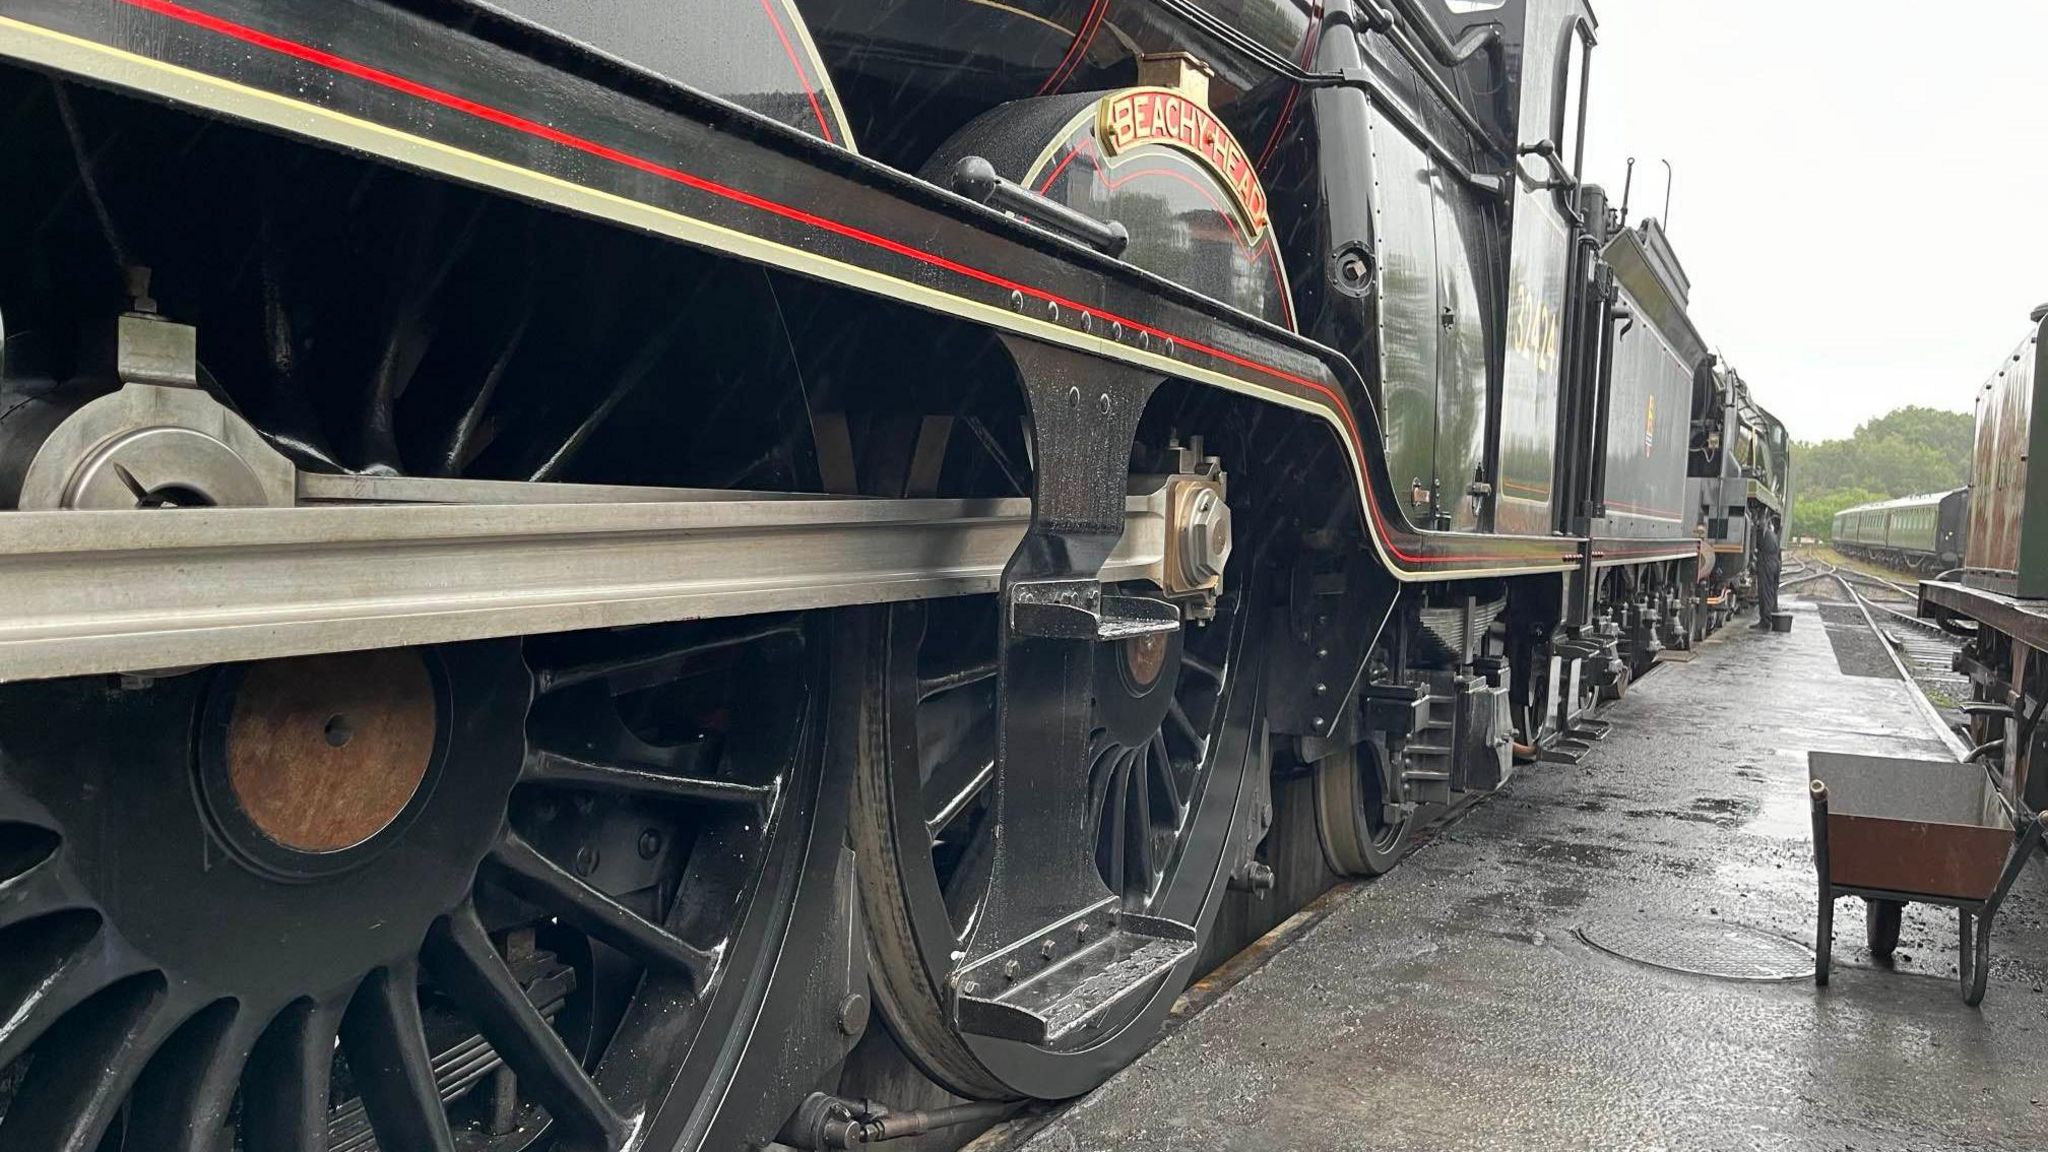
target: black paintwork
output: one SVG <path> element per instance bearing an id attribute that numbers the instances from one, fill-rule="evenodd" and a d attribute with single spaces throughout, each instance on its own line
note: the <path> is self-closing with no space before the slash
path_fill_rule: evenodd
<path id="1" fill-rule="evenodd" d="M 589 53 L 670 84 L 682 82 L 831 143 L 852 147 L 852 136 L 824 66 L 801 33 L 801 17 L 783 0 L 746 4 L 720 0 L 676 0 L 656 5 L 624 5 L 603 0 L 460 0 L 491 17 L 513 24 L 530 33 L 563 38 Z"/>
<path id="2" fill-rule="evenodd" d="M 1377 453 L 1378 420 L 1363 382 L 1346 358 L 1133 268 L 1012 222 L 953 195 L 686 89 L 663 89 L 637 98 L 489 41 L 373 0 L 284 5 L 246 0 L 206 0 L 204 9 L 156 0 L 99 0 L 78 6 L 47 0 L 8 0 L 0 14 L 367 121 L 805 252 L 840 260 L 890 279 L 1081 331 L 1119 323 L 1126 349 L 1160 351 L 1265 392 L 1283 394 L 1327 412 L 1346 437 L 1352 465 L 1370 487 L 1369 528 L 1396 569 L 1414 574 L 1560 566 L 1571 559 L 1571 545 L 1548 537 L 1471 537 L 1420 533 L 1408 528 Z"/>

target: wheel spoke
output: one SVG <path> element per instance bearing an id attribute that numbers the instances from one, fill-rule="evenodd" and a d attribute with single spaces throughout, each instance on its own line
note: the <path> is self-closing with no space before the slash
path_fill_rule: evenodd
<path id="1" fill-rule="evenodd" d="M 36 1048 L 0 1132 L 0 1152 L 92 1152 L 97 1149 L 160 1034 L 154 1026 L 165 997 L 165 981 L 159 973 L 150 972 L 116 983 L 77 1008 L 61 1033 L 52 1033 Z"/>
<path id="2" fill-rule="evenodd" d="M 927 815 L 927 828 L 933 840 L 966 809 L 994 778 L 995 765 L 991 743 L 969 738 L 952 749 L 933 769 L 930 777 L 922 786 L 923 805 Z"/>
<path id="3" fill-rule="evenodd" d="M 1128 837 L 1132 843 L 1131 855 L 1134 867 L 1126 882 L 1149 895 L 1152 873 L 1152 849 L 1150 820 L 1151 806 L 1150 778 L 1152 774 L 1149 767 L 1150 745 L 1144 749 L 1134 750 L 1130 755 L 1130 798 L 1127 810 Z"/>
<path id="4" fill-rule="evenodd" d="M 764 813 L 771 806 L 777 792 L 773 785 L 750 785 L 707 777 L 673 775 L 650 766 L 596 761 L 547 750 L 533 750 L 525 757 L 520 778 L 524 783 L 584 789 L 662 799 L 742 806 Z"/>
<path id="5" fill-rule="evenodd" d="M 919 676 L 917 699 L 921 702 L 938 695 L 992 679 L 997 675 L 998 665 L 995 659 L 978 656 L 966 662 L 958 663 Z"/>
<path id="6" fill-rule="evenodd" d="M 489 857 L 492 875 L 517 895 L 542 906 L 583 931 L 598 938 L 648 966 L 685 973 L 699 992 L 706 987 L 719 959 L 715 953 L 695 947 L 633 911 L 555 863 L 515 833 L 507 831 Z"/>
<path id="7" fill-rule="evenodd" d="M 1185 805 L 1175 767 L 1162 731 L 1154 732 L 1150 745 L 1152 762 L 1156 769 L 1161 788 L 1162 797 L 1169 806 L 1173 822 L 1177 825 Z"/>
<path id="8" fill-rule="evenodd" d="M 341 1024 L 339 1038 L 380 1148 L 453 1152 L 453 1140 L 436 1082 L 419 1009 L 415 968 L 409 963 L 373 971 L 359 988 Z"/>
<path id="9" fill-rule="evenodd" d="M 1180 659 L 1182 666 L 1197 673 L 1214 683 L 1221 684 L 1224 679 L 1224 669 L 1218 665 L 1212 664 L 1190 653 L 1183 648 Z"/>
<path id="10" fill-rule="evenodd" d="M 137 1083 L 131 1098 L 128 1125 L 132 1131 L 150 1134 L 166 1152 L 216 1152 L 224 1145 L 224 1131 L 237 1087 L 256 1036 L 256 1026 L 239 1012 L 234 1001 L 218 1001 L 188 1020 L 152 1058 Z"/>
<path id="11" fill-rule="evenodd" d="M 1194 759 L 1198 763 L 1206 757 L 1207 741 L 1191 720 L 1179 700 L 1175 699 L 1168 704 L 1168 718 L 1193 747 L 1195 751 Z"/>
<path id="12" fill-rule="evenodd" d="M 80 907 L 78 899 L 67 890 L 56 868 L 55 859 L 47 858 L 31 863 L 10 878 L 0 882 L 0 930 L 30 920 Z M 0 958 L 7 954 L 0 951 Z"/>
<path id="13" fill-rule="evenodd" d="M 684 639 L 642 647 L 583 663 L 537 668 L 534 673 L 537 693 L 545 695 L 597 680 L 630 681 L 625 687 L 640 687 L 673 679 L 687 663 L 714 652 L 750 644 L 776 636 L 801 634 L 802 622 L 796 617 L 782 616 L 763 622 L 749 620 L 714 634 L 707 634 L 697 627 Z"/>
<path id="14" fill-rule="evenodd" d="M 245 1146 L 270 1152 L 323 1152 L 327 1149 L 330 1086 L 335 1043 L 345 999 L 322 1003 L 302 999 L 287 1007 L 266 1029 L 250 1054 L 243 1084 L 242 1134 Z"/>
<path id="15" fill-rule="evenodd" d="M 88 910 L 66 911 L 18 924 L 0 934 L 0 1069 L 18 1059 L 58 1018 L 125 973 L 111 970 L 103 955 L 99 916 Z"/>
<path id="16" fill-rule="evenodd" d="M 473 907 L 467 905 L 437 922 L 429 936 L 422 956 L 431 975 L 472 1017 L 487 1040 L 518 1077 L 523 1091 L 532 1097 L 571 1138 L 612 1150 L 620 1146 L 625 1123 L 606 1103 L 596 1085 L 543 1015 L 535 1008 L 491 942 Z"/>
<path id="17" fill-rule="evenodd" d="M 1107 871 L 1109 883 L 1120 890 L 1125 875 L 1127 846 L 1127 783 L 1128 761 L 1121 749 L 1113 753 L 1115 758 L 1110 773 L 1108 797 L 1109 810 L 1104 817 L 1104 824 L 1110 832 L 1110 849 Z"/>

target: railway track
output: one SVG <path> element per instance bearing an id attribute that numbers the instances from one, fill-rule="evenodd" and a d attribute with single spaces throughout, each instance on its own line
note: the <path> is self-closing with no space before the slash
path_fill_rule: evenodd
<path id="1" fill-rule="evenodd" d="M 1799 571 L 1781 580 L 1781 588 L 1827 580 L 1860 610 L 1866 622 L 1894 659 L 1899 671 L 1937 719 L 1941 730 L 1952 737 L 1964 720 L 1958 706 L 1970 698 L 1970 681 L 1952 667 L 1962 640 L 1916 613 L 1917 591 L 1895 581 L 1818 559 L 1805 559 Z"/>
<path id="2" fill-rule="evenodd" d="M 1909 671 L 1945 716 L 1969 698 L 1970 685 L 1967 677 L 1953 670 L 1954 657 L 1961 647 L 1961 640 L 1932 621 L 1916 616 L 1917 593 L 1882 578 L 1845 570 L 1836 574 L 1857 601 L 1867 608 L 1878 630 L 1905 662 Z"/>

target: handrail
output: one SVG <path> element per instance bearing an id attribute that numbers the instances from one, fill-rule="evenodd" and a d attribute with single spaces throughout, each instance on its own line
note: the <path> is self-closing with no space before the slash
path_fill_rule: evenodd
<path id="1" fill-rule="evenodd" d="M 1376 0 L 1360 0 L 1369 27 L 1387 37 L 1464 127 L 1492 153 L 1503 160 L 1509 159 L 1509 151 L 1463 102 L 1416 45 L 1394 13 L 1379 7 Z M 1411 24 L 1418 24 L 1426 29 L 1425 38 L 1434 37 L 1442 52 L 1431 51 L 1437 61 L 1448 67 L 1455 67 L 1470 59 L 1485 42 L 1468 47 L 1460 54 L 1424 14 L 1417 14 L 1404 4 L 1403 10 Z M 1503 68 L 1499 50 L 1500 30 L 1498 24 L 1490 24 L 1484 30 L 1490 32 L 1496 70 Z"/>
<path id="2" fill-rule="evenodd" d="M 1392 0 L 1396 5 L 1421 32 L 1425 43 L 1436 60 L 1446 66 L 1454 67 L 1462 64 L 1484 48 L 1498 59 L 1502 53 L 1502 30 L 1499 22 L 1470 26 L 1454 43 L 1429 13 L 1421 8 L 1415 0 Z"/>

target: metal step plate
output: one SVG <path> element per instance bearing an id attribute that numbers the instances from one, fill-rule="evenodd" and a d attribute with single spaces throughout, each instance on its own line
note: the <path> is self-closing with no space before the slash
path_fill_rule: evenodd
<path id="1" fill-rule="evenodd" d="M 1112 906 L 1095 908 L 1046 930 L 1036 939 L 1019 942 L 961 971 L 955 1002 L 956 1020 L 962 1032 L 1056 1048 L 1095 1029 L 1119 1007 L 1149 995 L 1198 946 L 1194 928 L 1179 922 L 1120 911 Z"/>

